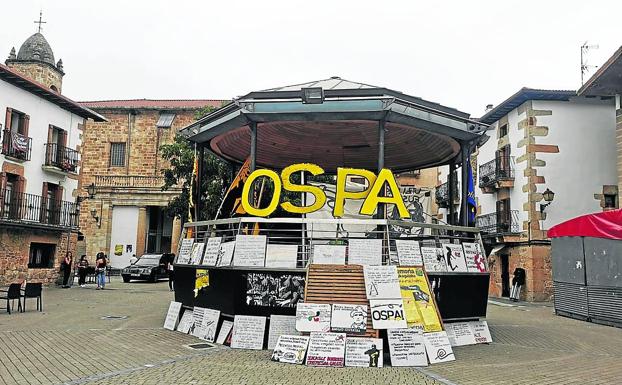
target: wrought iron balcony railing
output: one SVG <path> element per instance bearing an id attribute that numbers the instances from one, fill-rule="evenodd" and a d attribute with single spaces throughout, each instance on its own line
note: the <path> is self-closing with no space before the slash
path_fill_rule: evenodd
<path id="1" fill-rule="evenodd" d="M 485 187 L 495 185 L 497 182 L 505 180 L 514 180 L 514 158 L 510 156 L 499 156 L 494 159 L 479 166 L 479 187 Z"/>
<path id="2" fill-rule="evenodd" d="M 448 208 L 450 204 L 449 197 L 449 186 L 448 182 L 446 182 L 436 187 L 435 194 L 435 199 L 438 206 L 442 208 Z M 455 200 L 458 196 L 458 192 L 457 181 L 454 185 L 453 191 Z"/>
<path id="3" fill-rule="evenodd" d="M 519 210 L 509 210 L 509 212 L 495 212 L 478 216 L 476 219 L 476 224 L 482 233 L 493 234 L 503 234 L 520 233 L 520 227 Z"/>
<path id="4" fill-rule="evenodd" d="M 95 175 L 95 185 L 99 187 L 122 188 L 161 188 L 164 184 L 164 178 L 161 176 L 150 176 L 128 175 Z"/>
<path id="5" fill-rule="evenodd" d="M 77 172 L 80 156 L 79 152 L 70 148 L 53 143 L 46 143 L 46 152 L 45 165 L 57 167 L 66 172 Z"/>
<path id="6" fill-rule="evenodd" d="M 77 228 L 79 224 L 79 207 L 76 203 L 59 200 L 50 199 L 46 197 L 24 193 L 19 193 L 12 190 L 0 190 L 0 221 L 27 224 L 36 224 L 54 227 Z"/>
<path id="7" fill-rule="evenodd" d="M 30 160 L 31 156 L 32 138 L 22 135 L 18 133 L 5 130 L 4 132 L 2 146 L 2 154 L 18 159 L 23 160 Z"/>

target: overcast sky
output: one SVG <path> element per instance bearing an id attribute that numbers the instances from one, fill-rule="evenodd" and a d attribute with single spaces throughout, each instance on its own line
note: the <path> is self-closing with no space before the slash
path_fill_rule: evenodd
<path id="1" fill-rule="evenodd" d="M 586 40 L 601 47 L 589 53 L 589 63 L 601 65 L 622 43 L 622 1 L 404 1 L 284 0 L 280 1 L 92 0 L 14 0 L 9 2 L 10 18 L 4 17 L 0 26 L 0 53 L 6 58 L 12 46 L 18 48 L 26 38 L 36 31 L 34 21 L 43 7 L 44 16 L 43 33 L 51 45 L 56 59 L 62 58 L 65 70 L 63 93 L 74 100 L 90 100 L 140 98 L 203 98 L 228 99 L 256 90 L 338 76 L 346 79 L 394 89 L 462 110 L 478 118 L 488 103 L 498 104 L 521 87 L 564 89 L 577 89 L 580 85 L 580 45 Z"/>

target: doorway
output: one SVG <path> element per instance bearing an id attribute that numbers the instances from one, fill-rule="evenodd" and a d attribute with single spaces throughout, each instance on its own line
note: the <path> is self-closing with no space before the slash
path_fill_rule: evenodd
<path id="1" fill-rule="evenodd" d="M 510 293 L 510 282 L 509 275 L 510 277 L 509 268 L 509 254 L 500 254 L 501 269 L 502 297 L 509 297 Z"/>

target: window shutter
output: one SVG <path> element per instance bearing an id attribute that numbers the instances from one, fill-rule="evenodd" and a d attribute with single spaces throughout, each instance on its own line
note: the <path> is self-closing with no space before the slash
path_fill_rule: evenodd
<path id="1" fill-rule="evenodd" d="M 68 133 L 67 131 L 63 130 L 61 131 L 60 131 L 59 146 L 67 147 Z"/>
<path id="2" fill-rule="evenodd" d="M 48 205 L 47 204 L 48 184 L 47 182 L 43 182 L 42 193 L 41 201 L 40 214 L 40 222 L 42 223 L 46 223 L 47 215 L 47 209 Z"/>
<path id="3" fill-rule="evenodd" d="M 10 139 L 8 136 L 8 132 L 10 132 L 11 127 L 12 109 L 7 107 L 6 112 L 5 123 L 3 139 L 2 146 L 2 151 L 3 153 L 7 153 Z"/>
<path id="4" fill-rule="evenodd" d="M 19 133 L 27 137 L 28 137 L 29 127 L 29 122 L 30 116 L 28 115 L 24 115 L 22 120 L 22 124 L 21 127 L 18 128 Z"/>

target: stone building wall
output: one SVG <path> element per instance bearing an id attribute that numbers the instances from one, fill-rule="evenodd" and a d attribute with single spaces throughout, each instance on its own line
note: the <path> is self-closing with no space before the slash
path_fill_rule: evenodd
<path id="1" fill-rule="evenodd" d="M 23 75 L 50 88 L 54 86 L 60 94 L 62 90 L 62 81 L 63 73 L 49 64 L 39 62 L 7 61 L 7 65 L 11 68 Z"/>

